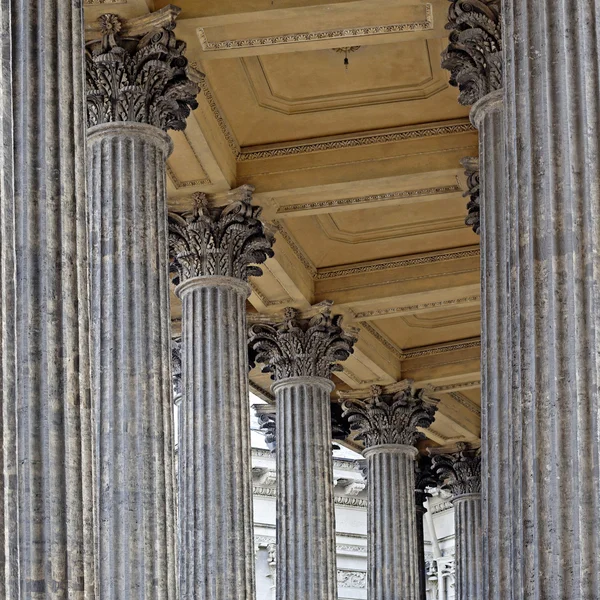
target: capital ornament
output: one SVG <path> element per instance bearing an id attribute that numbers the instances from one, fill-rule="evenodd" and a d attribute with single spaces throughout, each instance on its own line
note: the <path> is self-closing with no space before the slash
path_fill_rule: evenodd
<path id="1" fill-rule="evenodd" d="M 433 464 L 433 468 L 442 483 L 442 486 L 450 491 L 455 499 L 460 496 L 470 494 L 481 494 L 481 453 L 479 448 L 473 448 L 467 443 L 459 443 L 456 447 L 458 451 L 451 453 L 434 455 L 432 459 Z"/>
<path id="2" fill-rule="evenodd" d="M 473 231 L 479 235 L 480 231 L 480 178 L 479 159 L 476 157 L 465 157 L 460 161 L 465 170 L 465 174 L 467 181 L 468 190 L 462 195 L 465 197 L 470 197 L 467 207 L 468 214 L 465 220 L 465 224 L 472 227 Z"/>
<path id="3" fill-rule="evenodd" d="M 87 118 L 88 127 L 106 123 L 123 122 L 132 122 L 152 125 L 164 131 L 185 129 L 186 120 L 192 110 L 198 107 L 196 99 L 199 90 L 197 85 L 188 78 L 187 71 L 188 62 L 184 55 L 186 44 L 176 38 L 174 32 L 177 10 L 170 10 L 170 19 L 162 20 L 142 35 L 131 35 L 125 23 L 115 14 L 104 14 L 98 19 L 102 38 L 89 42 L 86 46 Z"/>
<path id="4" fill-rule="evenodd" d="M 169 214 L 169 246 L 172 263 L 172 270 L 178 274 L 173 282 L 177 284 L 191 278 L 205 276 L 225 276 L 247 281 L 249 277 L 262 275 L 262 269 L 258 266 L 274 255 L 272 248 L 274 241 L 274 236 L 266 230 L 259 218 L 262 209 L 251 204 L 253 188 L 249 186 L 243 186 L 236 191 L 238 198 L 224 206 L 212 206 L 207 195 L 200 193 L 194 195 L 195 207 L 191 214 L 183 215 L 173 213 Z"/>
<path id="5" fill-rule="evenodd" d="M 427 498 L 432 495 L 425 492 L 427 488 L 437 487 L 437 480 L 436 475 L 432 467 L 432 459 L 428 456 L 420 456 L 415 463 L 415 500 L 417 507 L 421 507 Z"/>
<path id="6" fill-rule="evenodd" d="M 173 393 L 175 399 L 179 398 L 183 392 L 182 369 L 182 345 L 181 338 L 174 338 L 171 342 L 172 379 Z"/>
<path id="7" fill-rule="evenodd" d="M 488 94 L 502 88 L 503 84 L 502 39 L 500 11 L 501 11 L 501 0 L 451 0 L 446 28 L 450 30 L 449 45 L 442 55 L 442 67 L 450 71 L 450 84 L 459 88 L 459 101 L 462 105 L 471 106 Z"/>
<path id="8" fill-rule="evenodd" d="M 331 309 L 328 304 L 322 311 L 310 318 L 302 318 L 295 309 L 286 309 L 283 321 L 277 324 L 256 324 L 251 327 L 249 334 L 250 362 L 252 367 L 258 363 L 264 364 L 262 372 L 271 374 L 272 379 L 279 380 L 295 377 L 316 377 L 329 378 L 333 372 L 343 369 L 338 363 L 347 359 L 353 352 L 353 346 L 357 339 L 353 331 L 345 332 L 342 328 L 342 315 L 331 315 Z"/>
<path id="9" fill-rule="evenodd" d="M 408 379 L 399 383 L 385 388 L 378 386 L 372 386 L 370 394 L 362 398 L 356 396 L 357 392 L 341 393 L 343 410 L 352 430 L 358 432 L 356 440 L 362 440 L 366 448 L 386 444 L 413 446 L 422 436 L 417 428 L 427 428 L 433 423 L 439 400 L 429 397 L 424 389 L 415 390 Z"/>

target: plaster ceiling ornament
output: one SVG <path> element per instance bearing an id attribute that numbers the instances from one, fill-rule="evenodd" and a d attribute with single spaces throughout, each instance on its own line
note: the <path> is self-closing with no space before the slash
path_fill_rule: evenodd
<path id="1" fill-rule="evenodd" d="M 356 439 L 364 442 L 365 448 L 386 444 L 403 445 L 413 445 L 424 436 L 417 428 L 427 428 L 433 423 L 439 400 L 429 397 L 424 389 L 415 390 L 408 379 L 397 384 L 385 388 L 372 385 L 369 396 L 357 397 L 358 392 L 340 393 L 344 417 L 348 420 L 351 430 L 358 432 Z"/>
<path id="2" fill-rule="evenodd" d="M 442 55 L 442 67 L 450 71 L 450 84 L 459 88 L 459 102 L 463 105 L 470 106 L 493 91 L 501 89 L 503 84 L 502 44 L 500 11 L 502 6 L 500 0 L 451 0 L 446 28 L 451 30 L 449 45 Z"/>
<path id="3" fill-rule="evenodd" d="M 480 180 L 479 159 L 476 157 L 466 157 L 461 160 L 461 164 L 465 170 L 465 174 L 467 181 L 468 190 L 463 195 L 463 197 L 470 197 L 467 207 L 468 214 L 465 220 L 465 224 L 471 227 L 476 234 L 480 235 Z"/>
<path id="4" fill-rule="evenodd" d="M 208 197 L 202 193 L 194 194 L 195 208 L 191 214 L 184 215 L 169 213 L 169 245 L 172 262 L 172 269 L 177 275 L 174 279 L 175 285 L 191 278 L 205 276 L 222 276 L 231 277 L 247 281 L 250 276 L 262 276 L 262 269 L 258 266 L 274 255 L 272 248 L 275 239 L 272 233 L 265 229 L 260 219 L 262 209 L 251 204 L 253 188 L 249 186 L 242 186 L 238 191 L 238 198 L 224 206 L 213 206 Z"/>
<path id="5" fill-rule="evenodd" d="M 256 324 L 251 327 L 249 335 L 250 361 L 252 367 L 258 363 L 264 364 L 262 372 L 271 374 L 272 379 L 279 380 L 294 377 L 318 377 L 329 378 L 333 372 L 343 370 L 338 363 L 347 359 L 353 352 L 353 346 L 357 340 L 355 330 L 343 331 L 342 326 L 342 315 L 331 315 L 331 307 L 328 303 L 320 312 L 310 318 L 302 318 L 295 309 L 289 308 L 285 310 L 283 322 L 275 324 Z"/>
<path id="6" fill-rule="evenodd" d="M 457 452 L 434 455 L 432 459 L 433 469 L 442 483 L 444 488 L 450 491 L 454 499 L 460 496 L 468 494 L 481 494 L 481 453 L 480 448 L 473 447 L 467 443 L 458 443 L 456 446 Z"/>
<path id="7" fill-rule="evenodd" d="M 182 41 L 177 40 L 173 31 L 177 14 L 173 13 L 171 20 L 161 27 L 156 27 L 141 36 L 122 35 L 125 23 L 115 14 L 104 14 L 99 19 L 102 38 L 86 44 L 87 120 L 89 127 L 105 123 L 120 122 L 132 122 L 152 125 L 164 131 L 185 129 L 187 116 L 198 106 L 196 99 L 199 90 L 198 85 L 187 77 L 187 58 L 183 55 L 187 45 Z"/>

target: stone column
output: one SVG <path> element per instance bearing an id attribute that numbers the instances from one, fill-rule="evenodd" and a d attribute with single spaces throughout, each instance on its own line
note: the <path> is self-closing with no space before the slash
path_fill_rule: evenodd
<path id="1" fill-rule="evenodd" d="M 92 393 L 96 411 L 98 462 L 99 563 L 98 580 L 102 600 L 122 600 L 135 597 L 175 600 L 176 588 L 174 467 L 172 440 L 172 395 L 170 369 L 170 323 L 167 225 L 166 162 L 172 145 L 166 129 L 183 129 L 191 107 L 195 107 L 196 86 L 186 78 L 184 44 L 176 40 L 173 31 L 177 9 L 169 8 L 152 15 L 123 22 L 113 15 L 104 15 L 98 20 L 102 38 L 87 44 L 88 185 L 91 213 L 91 274 L 92 346 L 94 370 Z"/>
<path id="2" fill-rule="evenodd" d="M 420 600 L 419 554 L 415 510 L 415 462 L 418 452 L 414 445 L 421 435 L 416 427 L 428 428 L 433 421 L 438 401 L 428 397 L 423 390 L 413 390 L 410 381 L 406 380 L 384 388 L 375 385 L 371 389 L 340 393 L 343 403 L 344 413 L 354 431 L 359 432 L 355 439 L 364 441 L 364 455 L 368 463 L 368 596 L 370 600 L 388 600 L 393 599 Z"/>
<path id="3" fill-rule="evenodd" d="M 196 207 L 190 215 L 170 215 L 169 223 L 171 256 L 176 274 L 176 293 L 182 302 L 182 398 L 180 402 L 179 483 L 180 593 L 183 600 L 253 600 L 255 596 L 253 529 L 246 306 L 250 290 L 247 278 L 263 274 L 257 266 L 273 255 L 271 234 L 266 233 L 259 218 L 261 209 L 251 205 L 252 187 L 244 186 L 217 199 L 202 194 L 196 195 Z"/>
<path id="4" fill-rule="evenodd" d="M 266 364 L 262 371 L 271 373 L 275 382 L 271 388 L 276 395 L 277 411 L 276 431 L 277 438 L 277 600 L 335 600 L 337 596 L 337 582 L 333 485 L 333 473 L 330 395 L 335 386 L 330 377 L 332 372 L 341 368 L 337 363 L 346 359 L 352 352 L 355 336 L 341 330 L 341 316 L 331 316 L 330 308 L 310 318 L 303 318 L 291 309 L 287 310 L 284 320 L 276 325 L 253 325 L 250 331 L 250 348 L 253 362 Z"/>
<path id="5" fill-rule="evenodd" d="M 570 600 L 600 597 L 600 410 L 598 334 L 600 330 L 600 289 L 598 285 L 600 261 L 599 209 L 600 205 L 600 157 L 598 133 L 600 125 L 600 48 L 598 41 L 600 14 L 597 2 L 574 0 L 566 3 L 508 0 L 503 4 L 505 29 L 505 94 L 507 166 L 507 195 L 510 237 L 509 265 L 511 293 L 508 307 L 512 353 L 513 392 L 509 398 L 508 411 L 491 422 L 507 440 L 508 450 L 495 474 L 510 490 L 511 552 L 507 559 L 511 576 L 497 596 L 519 599 Z M 498 568 L 489 555 L 484 565 L 494 574 Z"/>
<path id="6" fill-rule="evenodd" d="M 508 428 L 497 425 L 510 413 L 511 379 L 511 342 L 509 334 L 509 238 L 510 220 L 506 179 L 506 160 L 504 119 L 502 38 L 499 0 L 453 0 L 449 14 L 450 44 L 444 55 L 442 64 L 451 71 L 451 82 L 460 88 L 459 103 L 472 106 L 471 121 L 479 131 L 480 159 L 468 158 L 463 161 L 470 188 L 470 213 L 467 220 L 481 236 L 482 378 L 482 478 L 483 596 L 498 600 L 510 597 L 506 587 L 513 578 L 510 556 L 511 521 L 509 515 L 511 485 L 508 481 L 512 474 L 509 459 Z"/>
<path id="7" fill-rule="evenodd" d="M 82 3 L 62 0 L 31 2 L 24 0 L 0 0 L 0 141 L 0 435 L 0 598 L 13 600 L 48 599 L 90 600 L 95 598 L 93 529 L 92 438 L 91 430 L 87 219 L 88 206 L 85 194 L 85 146 Z"/>
<path id="8" fill-rule="evenodd" d="M 438 484 L 436 478 L 431 468 L 431 459 L 427 456 L 420 456 L 415 464 L 415 506 L 417 545 L 418 557 L 419 585 L 418 600 L 426 600 L 427 577 L 425 556 L 424 539 L 424 516 L 427 512 L 425 505 L 427 498 L 432 496 L 425 491 L 429 487 L 434 487 Z"/>
<path id="9" fill-rule="evenodd" d="M 475 598 L 482 598 L 482 572 L 481 567 L 482 547 L 481 524 L 481 457 L 479 449 L 473 449 L 468 444 L 462 443 L 449 450 L 459 450 L 448 454 L 448 449 L 438 448 L 428 450 L 433 455 L 433 467 L 444 487 L 450 490 L 455 511 L 455 544 L 456 600 L 471 600 Z"/>

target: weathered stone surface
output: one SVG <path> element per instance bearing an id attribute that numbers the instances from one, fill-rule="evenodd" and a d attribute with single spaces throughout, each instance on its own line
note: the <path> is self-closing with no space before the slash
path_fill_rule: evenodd
<path id="1" fill-rule="evenodd" d="M 419 456 L 415 464 L 415 505 L 417 544 L 418 553 L 417 560 L 418 564 L 419 580 L 419 600 L 426 600 L 427 578 L 424 539 L 424 516 L 427 511 L 423 504 L 430 495 L 426 491 L 428 487 L 435 487 L 437 484 L 437 479 L 432 469 L 431 462 L 431 458 L 427 456 Z"/>
<path id="2" fill-rule="evenodd" d="M 449 490 L 453 496 L 452 501 L 455 508 L 455 525 L 456 547 L 455 558 L 456 580 L 456 600 L 470 600 L 474 598 L 482 598 L 482 571 L 481 567 L 482 551 L 482 534 L 481 525 L 482 517 L 481 494 L 481 451 L 464 443 L 460 443 L 449 451 L 439 448 L 430 450 L 433 455 L 432 467 L 436 472 L 443 487 Z"/>
<path id="3" fill-rule="evenodd" d="M 392 598 L 420 600 L 422 587 L 421 583 L 415 496 L 415 461 L 418 451 L 413 445 L 421 435 L 416 427 L 428 427 L 433 422 L 438 401 L 429 397 L 425 391 L 413 389 L 412 382 L 406 380 L 393 385 L 340 393 L 345 416 L 348 420 L 352 429 L 358 432 L 357 438 L 363 440 L 365 447 L 364 455 L 367 460 L 369 480 L 368 487 L 369 500 L 368 517 L 368 595 L 371 600 L 388 600 Z"/>
<path id="4" fill-rule="evenodd" d="M 464 105 L 471 105 L 490 93 L 502 87 L 502 40 L 500 10 L 501 0 L 451 0 L 446 28 L 450 30 L 449 45 L 442 55 L 442 67 L 451 72 L 450 83 L 460 89 L 459 102 Z"/>
<path id="5" fill-rule="evenodd" d="M 272 388 L 276 396 L 277 472 L 278 499 L 277 514 L 277 600 L 335 600 L 337 596 L 337 582 L 333 488 L 331 393 L 335 386 L 328 377 L 338 368 L 338 361 L 345 360 L 353 350 L 355 339 L 353 332 L 345 332 L 341 327 L 341 317 L 332 315 L 329 304 L 321 312 L 311 318 L 304 318 L 292 309 L 286 310 L 283 321 L 276 324 L 256 324 L 251 327 L 249 338 L 251 361 L 264 363 L 263 372 L 271 373 L 275 382 Z"/>
<path id="6" fill-rule="evenodd" d="M 153 126 L 135 123 L 97 125 L 88 131 L 88 192 L 92 217 L 90 234 L 91 264 L 93 374 L 92 390 L 96 413 L 97 431 L 99 538 L 99 588 L 103 598 L 116 600 L 140 595 L 165 600 L 174 600 L 176 590 L 174 475 L 172 436 L 172 393 L 170 365 L 170 330 L 165 161 L 171 150 L 171 142 L 167 135 Z"/>
<path id="7" fill-rule="evenodd" d="M 465 220 L 465 224 L 472 227 L 474 232 L 479 235 L 481 227 L 480 218 L 480 180 L 479 159 L 475 157 L 466 157 L 461 160 L 461 164 L 465 170 L 465 175 L 467 179 L 468 190 L 462 195 L 465 197 L 469 196 L 469 201 L 467 204 L 467 210 L 468 214 Z"/>
<path id="8" fill-rule="evenodd" d="M 0 86 L 0 411 L 0 598 L 10 600 L 50 599 L 55 600 L 90 600 L 95 599 L 91 413 L 90 392 L 88 253 L 86 226 L 89 217 L 85 189 L 85 145 L 82 12 L 80 2 L 61 0 L 31 2 L 24 0 L 0 0 Z"/>
<path id="9" fill-rule="evenodd" d="M 152 16 L 156 21 L 141 33 L 132 31 L 136 20 L 132 19 L 128 26 L 115 14 L 105 14 L 100 17 L 99 22 L 102 38 L 86 44 L 87 101 L 87 118 L 89 127 L 112 122 L 131 122 L 144 123 L 165 131 L 169 129 L 183 130 L 191 110 L 197 108 L 198 86 L 187 77 L 187 60 L 184 55 L 186 44 L 175 37 L 174 31 L 176 15 L 181 11 L 172 7 L 168 7 Z M 167 18 L 162 20 L 159 13 L 164 12 Z"/>
<path id="10" fill-rule="evenodd" d="M 246 300 L 250 293 L 248 277 L 263 274 L 258 266 L 271 256 L 273 240 L 259 219 L 261 209 L 251 205 L 252 189 L 249 185 L 228 192 L 230 202 L 224 206 L 215 206 L 213 198 L 203 195 L 196 196 L 196 209 L 189 215 L 169 215 L 170 251 L 178 285 L 176 291 L 182 302 L 182 360 L 183 394 L 180 406 L 179 483 L 180 595 L 187 600 L 253 600 L 255 595 L 251 452 L 250 447 Z"/>
<path id="11" fill-rule="evenodd" d="M 488 427 L 497 426 L 501 448 L 508 447 L 501 464 L 502 481 L 509 489 L 510 548 L 502 547 L 495 560 L 508 560 L 510 576 L 489 598 L 568 600 L 600 597 L 600 413 L 598 333 L 600 326 L 600 293 L 597 268 L 600 264 L 599 205 L 600 156 L 597 133 L 600 126 L 599 12 L 597 4 L 579 0 L 562 3 L 509 0 L 504 3 L 505 41 L 505 92 L 507 167 L 507 212 L 509 223 L 509 269 L 510 279 L 509 318 L 512 384 L 506 408 Z M 487 570 L 497 572 L 491 553 L 485 558 Z"/>

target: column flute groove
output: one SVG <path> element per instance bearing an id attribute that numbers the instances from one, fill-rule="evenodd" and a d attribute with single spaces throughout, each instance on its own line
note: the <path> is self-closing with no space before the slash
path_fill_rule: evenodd
<path id="1" fill-rule="evenodd" d="M 56 0 L 34 3 L 23 0 L 0 0 L 0 18 L 3 34 L 0 43 L 0 130 L 2 145 L 0 156 L 0 432 L 2 436 L 0 454 L 0 542 L 0 597 L 15 600 L 38 598 L 89 600 L 95 598 L 92 472 L 93 462 L 90 375 L 87 219 L 88 206 L 85 194 L 85 143 L 83 59 L 83 17 L 80 2 Z"/>
<path id="2" fill-rule="evenodd" d="M 349 358 L 355 341 L 354 332 L 345 333 L 341 327 L 342 317 L 331 315 L 330 307 L 311 317 L 303 317 L 293 309 L 286 309 L 283 320 L 275 325 L 255 324 L 250 329 L 250 345 L 251 363 L 264 363 L 263 372 L 271 373 L 275 381 L 272 388 L 276 398 L 276 426 L 269 429 L 276 437 L 277 467 L 277 539 L 276 596 L 278 600 L 335 600 L 337 596 L 337 582 L 333 477 L 331 403 L 330 396 L 335 387 L 330 378 L 332 372 L 341 368 L 338 362 Z"/>
<path id="3" fill-rule="evenodd" d="M 368 467 L 368 596 L 370 600 L 388 600 L 392 598 L 401 598 L 407 600 L 420 600 L 422 584 L 419 569 L 419 554 L 423 552 L 418 547 L 417 519 L 415 501 L 415 462 L 418 452 L 414 445 L 421 435 L 416 427 L 429 427 L 433 422 L 439 400 L 431 398 L 422 390 L 413 390 L 411 381 L 406 380 L 386 387 L 374 386 L 369 389 L 339 392 L 345 417 L 354 431 L 359 432 L 355 439 L 363 441 L 365 448 L 364 453 Z"/>
<path id="4" fill-rule="evenodd" d="M 136 18 L 124 21 L 109 13 L 101 16 L 97 25 L 102 38 L 86 43 L 88 143 L 88 191 L 90 206 L 91 291 L 93 372 L 92 395 L 96 413 L 98 522 L 98 587 L 103 600 L 120 600 L 137 597 L 175 600 L 177 591 L 176 570 L 175 476 L 172 434 L 172 396 L 170 366 L 171 353 L 167 218 L 166 161 L 173 147 L 166 129 L 183 129 L 190 109 L 195 107 L 197 88 L 186 76 L 185 44 L 177 41 L 173 32 L 178 9 L 170 6 L 145 19 L 143 35 Z"/>
<path id="5" fill-rule="evenodd" d="M 196 194 L 194 211 L 184 214 L 171 214 L 169 218 L 170 250 L 175 273 L 176 293 L 182 302 L 182 398 L 180 402 L 179 489 L 180 593 L 183 600 L 254 600 L 255 592 L 249 403 L 246 302 L 250 292 L 249 277 L 263 274 L 258 265 L 273 255 L 273 237 L 265 231 L 259 217 L 262 210 L 251 205 L 253 187 L 243 186 L 226 194 L 228 203 L 216 206 L 209 196 Z"/>

